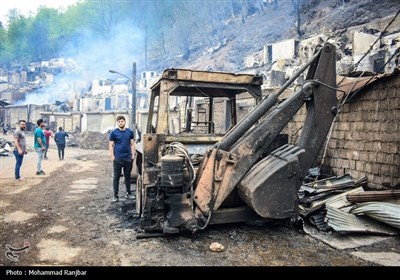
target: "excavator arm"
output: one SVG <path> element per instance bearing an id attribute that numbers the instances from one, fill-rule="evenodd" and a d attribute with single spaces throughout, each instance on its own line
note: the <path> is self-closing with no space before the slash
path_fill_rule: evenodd
<path id="1" fill-rule="evenodd" d="M 204 162 L 203 168 L 200 172 L 194 199 L 196 204 L 204 215 L 209 215 L 210 211 L 217 210 L 225 200 L 239 184 L 239 194 L 242 199 L 261 216 L 272 218 L 289 218 L 293 213 L 294 209 L 276 211 L 274 205 L 293 204 L 295 200 L 295 196 L 304 176 L 315 160 L 326 138 L 335 114 L 336 94 L 335 48 L 330 44 L 326 44 L 310 62 L 310 66 L 305 85 L 297 92 L 280 104 L 260 121 L 258 116 L 264 116 L 277 101 L 278 93 L 267 98 L 252 112 L 247 120 L 240 123 L 209 153 Z M 307 104 L 307 114 L 298 145 L 285 147 L 274 152 L 262 161 L 258 162 L 270 145 L 304 103 Z M 243 136 L 235 131 L 246 131 Z M 273 216 L 270 212 L 277 212 Z"/>

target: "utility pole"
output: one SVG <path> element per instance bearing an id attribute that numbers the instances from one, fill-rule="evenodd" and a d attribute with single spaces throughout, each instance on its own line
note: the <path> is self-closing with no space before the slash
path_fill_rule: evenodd
<path id="1" fill-rule="evenodd" d="M 132 71 L 132 78 L 129 77 L 121 73 L 114 70 L 109 70 L 110 73 L 117 74 L 122 76 L 126 78 L 131 82 L 132 92 L 132 104 L 131 119 L 130 126 L 134 133 L 135 133 L 136 127 L 136 62 L 133 62 Z"/>
<path id="2" fill-rule="evenodd" d="M 147 25 L 145 25 L 145 32 L 144 36 L 145 42 L 144 41 L 145 45 L 145 71 L 147 71 Z"/>
<path id="3" fill-rule="evenodd" d="M 135 133 L 136 127 L 136 62 L 133 62 L 132 69 L 132 77 L 131 81 L 132 85 L 132 118 L 131 123 L 132 121 L 132 125 L 131 127 L 134 133 Z M 136 138 L 136 135 L 135 136 Z"/>

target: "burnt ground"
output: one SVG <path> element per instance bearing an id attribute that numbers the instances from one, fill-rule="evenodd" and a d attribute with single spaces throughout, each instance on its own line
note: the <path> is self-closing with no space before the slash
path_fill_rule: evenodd
<path id="1" fill-rule="evenodd" d="M 51 150 L 49 161 L 44 162 L 49 169 L 52 165 L 54 170 L 48 175 L 39 179 L 34 175 L 25 182 L 16 182 L 3 177 L 0 193 L 0 209 L 1 213 L 0 228 L 0 264 L 4 266 L 58 266 L 62 265 L 75 266 L 370 266 L 375 264 L 351 255 L 354 249 L 337 250 L 307 235 L 299 227 L 268 224 L 260 220 L 242 224 L 211 226 L 203 231 L 193 234 L 189 233 L 176 236 L 146 239 L 137 239 L 138 231 L 138 219 L 133 201 L 110 202 L 112 194 L 111 179 L 112 167 L 106 150 L 94 151 L 67 148 L 67 157 L 65 161 L 55 160 Z M 30 252 L 20 253 L 18 262 L 13 262 L 5 257 L 6 245 L 21 247 L 27 240 L 30 244 Z M 380 250 L 379 246 L 388 246 L 395 250 L 400 251 L 398 239 L 390 239 L 392 243 L 383 243 L 368 247 L 369 251 Z M 220 242 L 226 249 L 219 253 L 211 252 L 208 246 L 213 242 Z M 2 159 L 2 166 L 6 166 L 5 161 L 14 164 L 13 158 Z M 34 155 L 26 161 L 34 163 Z M 24 170 L 26 174 L 31 171 Z"/>

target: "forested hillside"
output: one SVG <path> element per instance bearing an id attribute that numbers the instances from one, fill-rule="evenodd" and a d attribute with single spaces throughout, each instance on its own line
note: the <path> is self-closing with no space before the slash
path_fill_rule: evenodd
<path id="1" fill-rule="evenodd" d="M 240 69 L 245 55 L 261 49 L 266 42 L 272 43 L 283 38 L 302 37 L 317 33 L 325 29 L 331 30 L 357 24 L 396 13 L 400 5 L 396 0 L 373 1 L 369 0 L 293 0 L 289 1 L 267 0 L 229 0 L 219 1 L 207 0 L 181 1 L 143 0 L 127 1 L 99 0 L 88 0 L 69 7 L 64 12 L 44 7 L 40 8 L 35 16 L 26 17 L 13 10 L 9 11 L 8 22 L 0 24 L 0 66 L 9 68 L 25 65 L 30 62 L 45 60 L 58 57 L 72 57 L 83 68 L 97 72 L 106 72 L 109 68 L 129 69 L 132 61 L 136 61 L 140 72 L 145 69 L 160 70 L 166 67 L 192 67 L 233 71 Z"/>

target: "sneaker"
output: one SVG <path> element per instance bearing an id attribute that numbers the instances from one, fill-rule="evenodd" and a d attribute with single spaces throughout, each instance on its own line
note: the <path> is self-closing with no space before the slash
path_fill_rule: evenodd
<path id="1" fill-rule="evenodd" d="M 20 181 L 25 181 L 26 179 L 21 177 L 16 180 Z"/>
<path id="2" fill-rule="evenodd" d="M 127 194 L 124 196 L 128 199 L 135 199 L 135 196 L 131 194 Z"/>
<path id="3" fill-rule="evenodd" d="M 45 175 L 45 172 L 43 171 L 39 171 L 41 172 L 36 172 L 36 175 Z"/>
<path id="4" fill-rule="evenodd" d="M 110 201 L 113 202 L 118 202 L 119 200 L 118 196 L 114 196 L 112 200 Z"/>

